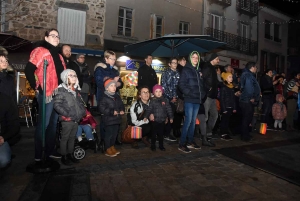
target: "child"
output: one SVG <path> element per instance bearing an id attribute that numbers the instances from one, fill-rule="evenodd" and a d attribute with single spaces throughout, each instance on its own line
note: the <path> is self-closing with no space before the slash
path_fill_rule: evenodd
<path id="1" fill-rule="evenodd" d="M 167 99 L 166 99 L 162 96 L 163 94 L 163 89 L 161 85 L 156 84 L 153 88 L 153 91 L 154 97 L 150 102 L 149 108 L 145 113 L 145 117 L 149 117 L 152 113 L 154 117 L 152 120 L 150 117 L 152 133 L 151 140 L 151 150 L 154 151 L 156 150 L 155 141 L 156 143 L 156 135 L 158 136 L 159 144 L 159 148 L 161 151 L 165 151 L 165 149 L 163 145 L 163 138 L 165 123 L 167 123 L 168 119 L 166 118 L 169 118 L 170 123 L 173 123 L 173 114 L 172 109 Z M 144 121 L 147 121 L 147 118 L 144 118 Z"/>
<path id="2" fill-rule="evenodd" d="M 65 165 L 71 165 L 71 162 L 76 163 L 80 162 L 73 156 L 75 136 L 78 128 L 78 123 L 85 114 L 85 109 L 84 104 L 81 97 L 79 93 L 80 88 L 76 73 L 70 69 L 65 69 L 61 74 L 61 80 L 64 82 L 57 87 L 57 93 L 54 98 L 54 108 L 59 115 L 59 120 L 61 123 L 62 127 L 60 145 L 60 151 L 62 155 L 61 162 Z"/>
<path id="3" fill-rule="evenodd" d="M 223 72 L 221 75 L 223 80 L 223 86 L 221 87 L 220 94 L 221 116 L 222 115 L 221 119 L 220 128 L 221 135 L 221 139 L 227 141 L 232 140 L 232 139 L 229 135 L 229 126 L 230 118 L 231 114 L 236 112 L 236 108 L 235 95 L 234 86 L 232 82 L 233 81 L 233 77 L 231 73 L 227 73 Z"/>
<path id="4" fill-rule="evenodd" d="M 286 107 L 283 103 L 284 99 L 283 95 L 279 94 L 277 94 L 276 97 L 276 103 L 273 104 L 272 109 L 272 115 L 275 121 L 274 124 L 274 129 L 276 129 L 282 131 L 282 123 L 284 119 L 285 119 L 287 115 L 287 111 Z M 277 127 L 278 124 L 278 129 Z"/>
<path id="5" fill-rule="evenodd" d="M 86 140 L 87 138 L 89 148 L 94 149 L 95 147 L 95 143 L 93 134 L 93 130 L 95 130 L 97 123 L 91 114 L 87 109 L 86 111 L 86 115 L 82 120 L 79 125 L 78 128 L 76 136 L 80 145 L 81 146 L 85 147 L 86 143 L 82 140 L 82 134 L 83 130 L 86 136 Z"/>
<path id="6" fill-rule="evenodd" d="M 109 78 L 104 81 L 104 83 L 105 91 L 103 96 L 101 97 L 99 105 L 99 110 L 102 115 L 103 113 L 102 122 L 104 123 L 104 127 L 105 133 L 104 139 L 106 151 L 105 155 L 110 157 L 114 157 L 121 153 L 115 149 L 114 145 L 119 131 L 119 127 L 121 123 L 122 119 L 121 120 L 121 115 L 124 115 L 124 112 L 125 108 L 123 103 L 120 97 L 116 92 L 116 86 L 117 82 L 113 79 Z"/>

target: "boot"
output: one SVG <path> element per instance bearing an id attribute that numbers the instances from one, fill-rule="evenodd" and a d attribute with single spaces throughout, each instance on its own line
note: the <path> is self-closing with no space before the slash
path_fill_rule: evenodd
<path id="1" fill-rule="evenodd" d="M 216 146 L 215 143 L 214 144 L 212 140 L 208 141 L 206 136 L 202 136 L 202 146 L 216 147 L 214 146 Z"/>
<path id="2" fill-rule="evenodd" d="M 152 146 L 151 145 L 147 138 L 148 137 L 142 137 L 142 142 L 148 147 Z"/>
<path id="3" fill-rule="evenodd" d="M 200 127 L 198 123 L 197 125 L 196 123 L 194 133 L 194 137 L 199 137 L 200 136 L 200 132 L 199 131 Z"/>
<path id="4" fill-rule="evenodd" d="M 75 163 L 79 163 L 80 161 L 79 160 L 75 158 L 73 154 L 67 154 L 67 158 L 72 162 Z"/>
<path id="5" fill-rule="evenodd" d="M 106 150 L 105 155 L 110 157 L 114 157 L 117 155 L 115 154 L 114 153 L 112 150 L 112 147 L 110 147 Z"/>
<path id="6" fill-rule="evenodd" d="M 62 155 L 61 160 L 62 164 L 66 165 L 67 166 L 71 166 L 72 164 L 68 157 L 66 156 L 68 155 Z"/>
<path id="7" fill-rule="evenodd" d="M 116 155 L 120 154 L 120 151 L 117 151 L 113 145 L 111 148 L 114 154 Z"/>

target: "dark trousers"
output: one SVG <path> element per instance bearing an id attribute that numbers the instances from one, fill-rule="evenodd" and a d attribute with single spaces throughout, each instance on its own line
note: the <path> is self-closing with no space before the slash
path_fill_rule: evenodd
<path id="1" fill-rule="evenodd" d="M 248 140 L 252 137 L 251 136 L 249 133 L 249 126 L 251 123 L 253 118 L 254 112 L 254 105 L 250 102 L 248 103 L 240 102 L 240 107 L 242 111 L 242 116 L 241 133 L 241 139 L 244 140 Z"/>
<path id="2" fill-rule="evenodd" d="M 62 155 L 71 154 L 74 150 L 75 137 L 78 129 L 78 123 L 76 123 L 71 121 L 69 122 L 61 122 L 62 127 L 60 145 L 60 152 Z"/>
<path id="3" fill-rule="evenodd" d="M 170 136 L 170 135 L 172 128 L 174 133 L 174 130 L 180 130 L 181 126 L 181 124 L 183 117 L 183 113 L 181 114 L 176 112 L 176 107 L 174 103 L 170 102 L 170 106 L 171 104 L 172 111 L 174 115 L 173 123 L 171 124 L 168 120 L 168 122 L 165 126 L 165 130 L 164 135 L 166 136 Z"/>
<path id="4" fill-rule="evenodd" d="M 163 138 L 165 123 L 163 122 L 161 123 L 153 121 L 153 122 L 149 123 L 151 124 L 152 137 L 151 135 L 151 146 L 155 146 L 156 140 L 156 136 L 158 137 L 159 143 L 159 147 L 163 147 Z"/>
<path id="5" fill-rule="evenodd" d="M 151 130 L 151 126 L 148 122 L 148 124 L 144 124 L 140 126 L 142 129 L 142 137 L 146 137 L 151 138 L 152 135 Z"/>
<path id="6" fill-rule="evenodd" d="M 223 134 L 229 134 L 229 126 L 230 120 L 233 110 L 233 108 L 226 108 L 227 113 L 226 111 L 226 113 L 222 113 L 222 115 L 220 125 L 220 132 L 221 130 L 220 134 L 222 135 Z"/>
<path id="7" fill-rule="evenodd" d="M 121 125 L 117 124 L 115 125 L 113 125 L 105 126 L 105 135 L 104 139 L 105 143 L 105 148 L 107 149 L 114 145 L 116 140 L 117 134 L 118 136 L 119 126 Z"/>
<path id="8" fill-rule="evenodd" d="M 267 123 L 268 125 L 272 125 L 272 123 L 271 112 L 274 101 L 274 97 L 273 94 L 269 94 L 267 95 L 263 95 L 262 98 L 263 105 L 262 106 L 262 115 L 263 113 L 262 119 L 262 123 Z"/>

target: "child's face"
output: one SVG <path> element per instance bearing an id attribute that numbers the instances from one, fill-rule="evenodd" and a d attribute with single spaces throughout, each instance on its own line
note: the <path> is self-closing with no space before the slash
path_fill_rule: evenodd
<path id="1" fill-rule="evenodd" d="M 74 85 L 75 84 L 77 80 L 77 76 L 76 73 L 72 72 L 71 71 L 68 75 L 68 77 L 70 85 Z"/>
<path id="2" fill-rule="evenodd" d="M 154 93 L 154 96 L 158 98 L 162 96 L 162 90 L 160 89 L 156 89 Z"/>
<path id="3" fill-rule="evenodd" d="M 232 75 L 229 75 L 226 79 L 226 80 L 228 83 L 232 83 L 233 79 Z"/>
<path id="4" fill-rule="evenodd" d="M 279 102 L 283 102 L 284 100 L 283 96 L 282 98 L 281 96 L 278 100 Z"/>
<path id="5" fill-rule="evenodd" d="M 116 91 L 116 87 L 115 83 L 112 83 L 112 85 L 111 83 L 107 89 L 107 91 L 111 93 L 115 93 Z"/>

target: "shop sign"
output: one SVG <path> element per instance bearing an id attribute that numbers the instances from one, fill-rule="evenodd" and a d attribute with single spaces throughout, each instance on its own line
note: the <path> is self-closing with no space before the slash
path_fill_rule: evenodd
<path id="1" fill-rule="evenodd" d="M 231 59 L 231 67 L 234 68 L 239 68 L 239 60 L 235 59 Z"/>
<path id="2" fill-rule="evenodd" d="M 218 56 L 219 58 L 219 65 L 224 66 L 228 64 L 231 64 L 231 58 L 226 57 L 222 56 Z"/>
<path id="3" fill-rule="evenodd" d="M 145 64 L 145 62 L 138 61 L 132 60 L 126 60 L 126 70 L 138 70 L 141 66 Z M 151 65 L 153 69 L 157 72 L 164 72 L 166 70 L 167 66 L 163 64 L 154 64 L 152 63 Z"/>

